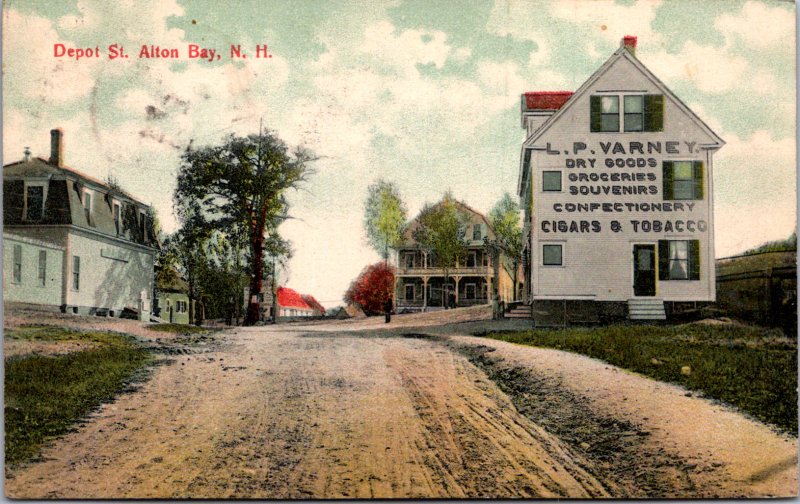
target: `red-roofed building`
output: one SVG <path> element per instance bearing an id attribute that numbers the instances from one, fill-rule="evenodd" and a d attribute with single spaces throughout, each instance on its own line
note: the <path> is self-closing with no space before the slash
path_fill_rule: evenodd
<path id="1" fill-rule="evenodd" d="M 320 316 L 324 315 L 326 310 L 312 295 L 303 294 L 301 296 L 308 306 L 314 310 L 314 316 Z"/>
<path id="2" fill-rule="evenodd" d="M 311 295 L 303 295 L 288 287 L 278 287 L 277 292 L 280 317 L 314 317 L 323 316 L 325 312 L 324 308 Z"/>

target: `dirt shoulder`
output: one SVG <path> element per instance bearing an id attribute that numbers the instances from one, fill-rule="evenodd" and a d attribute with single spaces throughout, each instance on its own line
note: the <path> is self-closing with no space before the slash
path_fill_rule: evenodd
<path id="1" fill-rule="evenodd" d="M 756 497 L 797 495 L 797 440 L 720 403 L 692 395 L 681 387 L 656 381 L 615 367 L 594 359 L 561 351 L 529 347 L 472 336 L 454 335 L 449 338 L 452 345 L 485 371 L 509 393 L 518 409 L 572 446 L 580 446 L 604 474 L 618 482 L 629 496 L 666 497 Z"/>

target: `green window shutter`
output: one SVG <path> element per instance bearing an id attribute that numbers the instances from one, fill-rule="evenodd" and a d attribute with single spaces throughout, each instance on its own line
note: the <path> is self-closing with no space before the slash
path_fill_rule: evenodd
<path id="1" fill-rule="evenodd" d="M 690 280 L 700 280 L 700 247 L 699 240 L 692 240 L 688 242 L 690 250 L 690 255 L 689 253 L 691 263 L 690 266 Z"/>
<path id="2" fill-rule="evenodd" d="M 590 123 L 592 132 L 598 132 L 602 131 L 602 102 L 601 104 L 602 96 L 590 96 Z"/>
<path id="3" fill-rule="evenodd" d="M 658 268 L 659 272 L 658 274 L 659 280 L 669 280 L 669 241 L 665 240 L 658 240 Z"/>
<path id="4" fill-rule="evenodd" d="M 672 161 L 663 161 L 663 200 L 670 200 L 674 199 L 674 193 L 673 189 L 674 181 L 674 169 Z"/>
<path id="5" fill-rule="evenodd" d="M 704 199 L 704 166 L 702 161 L 694 161 L 693 165 L 694 185 L 694 193 L 695 199 L 700 200 Z"/>
<path id="6" fill-rule="evenodd" d="M 645 120 L 644 131 L 655 132 L 663 131 L 664 105 L 663 95 L 645 95 L 644 106 Z"/>

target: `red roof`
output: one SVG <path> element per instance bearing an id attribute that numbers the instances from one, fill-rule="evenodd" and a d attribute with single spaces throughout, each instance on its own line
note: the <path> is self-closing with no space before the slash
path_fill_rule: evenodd
<path id="1" fill-rule="evenodd" d="M 556 110 L 562 107 L 574 93 L 570 91 L 538 91 L 536 92 L 528 92 L 524 93 L 524 105 L 526 110 Z"/>
<path id="2" fill-rule="evenodd" d="M 285 287 L 278 287 L 277 292 L 279 305 L 282 307 L 288 307 L 310 309 L 311 308 L 295 290 Z"/>
<path id="3" fill-rule="evenodd" d="M 304 294 L 300 297 L 313 309 L 317 310 L 323 314 L 325 313 L 325 308 L 311 295 Z"/>

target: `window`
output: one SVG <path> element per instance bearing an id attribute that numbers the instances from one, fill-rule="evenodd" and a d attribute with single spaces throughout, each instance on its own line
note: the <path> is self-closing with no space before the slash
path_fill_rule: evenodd
<path id="1" fill-rule="evenodd" d="M 700 253 L 699 240 L 659 240 L 659 280 L 700 280 Z"/>
<path id="2" fill-rule="evenodd" d="M 119 202 L 113 202 L 113 217 L 115 225 L 117 235 L 121 234 L 120 233 L 120 220 L 121 208 Z"/>
<path id="3" fill-rule="evenodd" d="M 623 131 L 628 132 L 636 132 L 643 131 L 652 132 L 663 131 L 664 104 L 663 95 L 623 95 L 623 107 L 620 111 L 620 97 L 615 95 L 595 95 L 590 97 L 590 131 L 595 132 L 620 132 L 620 112 L 624 118 L 624 124 Z"/>
<path id="4" fill-rule="evenodd" d="M 666 200 L 702 200 L 704 197 L 704 170 L 702 161 L 663 161 L 663 198 Z"/>
<path id="5" fill-rule="evenodd" d="M 563 265 L 562 250 L 562 245 L 548 244 L 544 244 L 542 252 L 543 252 L 543 265 L 548 266 L 559 266 Z"/>
<path id="6" fill-rule="evenodd" d="M 13 282 L 17 283 L 21 283 L 22 275 L 22 245 L 14 245 L 13 250 Z"/>
<path id="7" fill-rule="evenodd" d="M 473 250 L 474 251 L 468 251 L 467 257 L 466 260 L 466 267 L 471 268 L 473 268 L 477 266 L 477 252 Z"/>
<path id="8" fill-rule="evenodd" d="M 414 268 L 414 255 L 416 255 L 412 252 L 408 252 L 404 254 L 404 260 L 405 268 Z"/>
<path id="9" fill-rule="evenodd" d="M 38 276 L 39 285 L 44 286 L 46 285 L 46 257 L 47 255 L 45 250 L 40 250 L 39 253 Z"/>
<path id="10" fill-rule="evenodd" d="M 472 283 L 470 283 L 465 285 L 465 299 L 467 299 L 471 300 L 476 299 L 476 284 Z"/>
<path id="11" fill-rule="evenodd" d="M 34 221 L 41 220 L 43 215 L 44 197 L 44 186 L 40 185 L 28 185 L 26 191 L 26 220 Z"/>
<path id="12" fill-rule="evenodd" d="M 72 289 L 78 292 L 80 285 L 80 256 L 73 256 L 72 279 Z"/>
<path id="13" fill-rule="evenodd" d="M 408 300 L 413 300 L 415 296 L 415 286 L 412 284 L 409 284 L 405 285 L 405 299 Z"/>
<path id="14" fill-rule="evenodd" d="M 88 191 L 83 193 L 83 204 L 86 221 L 88 225 L 93 225 L 92 220 L 92 195 Z"/>
<path id="15" fill-rule="evenodd" d="M 591 131 L 596 132 L 619 132 L 619 96 L 591 96 Z"/>
<path id="16" fill-rule="evenodd" d="M 139 217 L 139 234 L 141 238 L 142 241 L 146 241 L 145 229 L 146 227 L 146 213 L 144 212 L 140 212 Z"/>
<path id="17" fill-rule="evenodd" d="M 482 238 L 482 228 L 481 224 L 475 224 L 473 227 L 473 240 L 481 240 Z"/>
<path id="18" fill-rule="evenodd" d="M 644 97 L 640 95 L 624 96 L 624 131 L 628 132 L 643 131 L 644 123 Z"/>
<path id="19" fill-rule="evenodd" d="M 542 171 L 542 190 L 546 192 L 560 192 L 562 189 L 561 182 L 562 184 L 561 171 Z"/>

